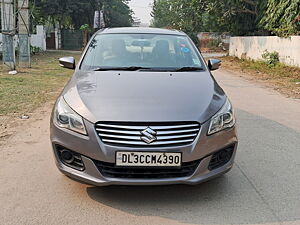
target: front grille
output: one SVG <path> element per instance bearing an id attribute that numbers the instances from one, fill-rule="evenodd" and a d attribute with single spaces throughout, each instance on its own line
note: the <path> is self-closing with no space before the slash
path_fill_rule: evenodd
<path id="1" fill-rule="evenodd" d="M 135 123 L 129 122 L 98 122 L 95 126 L 96 131 L 101 139 L 103 143 L 110 145 L 122 146 L 135 147 L 158 147 L 175 146 L 186 145 L 190 144 L 194 141 L 198 134 L 200 129 L 200 124 L 196 122 L 170 122 L 166 123 L 154 122 L 147 123 L 139 122 Z"/>
<path id="2" fill-rule="evenodd" d="M 100 172 L 104 177 L 115 178 L 150 179 L 176 178 L 179 177 L 187 177 L 193 175 L 199 164 L 200 160 L 195 161 L 183 163 L 182 162 L 182 166 L 177 168 L 155 167 L 137 167 L 139 168 L 131 167 L 118 167 L 114 165 L 116 164 L 97 161 L 94 161 Z"/>

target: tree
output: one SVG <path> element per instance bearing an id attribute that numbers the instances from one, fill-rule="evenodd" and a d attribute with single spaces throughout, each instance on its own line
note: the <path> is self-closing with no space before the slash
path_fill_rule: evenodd
<path id="1" fill-rule="evenodd" d="M 105 23 L 107 27 L 116 26 L 131 26 L 132 22 L 132 14 L 133 14 L 128 5 L 129 0 L 79 0 L 31 0 L 32 12 L 34 19 L 34 23 L 44 24 L 47 22 L 53 23 L 54 27 L 57 22 L 61 28 L 70 28 L 79 29 L 82 25 L 87 24 L 91 27 L 93 27 L 94 19 L 94 12 L 97 10 L 104 9 L 104 15 Z"/>
<path id="2" fill-rule="evenodd" d="M 288 36 L 292 34 L 300 34 L 300 0 L 269 0 L 266 9 L 265 16 L 261 19 L 260 24 L 263 28 L 269 31 L 273 34 L 280 36 Z"/>
<path id="3" fill-rule="evenodd" d="M 261 0 L 229 0 L 225 1 L 215 0 L 154 0 L 152 14 L 153 20 L 153 26 L 162 27 L 170 27 L 182 30 L 190 34 L 194 34 L 201 31 L 228 31 L 236 35 L 244 35 L 257 30 L 258 19 L 259 17 L 259 12 L 262 7 Z"/>
<path id="4" fill-rule="evenodd" d="M 204 5 L 202 4 L 202 0 L 154 0 L 153 7 L 151 15 L 153 16 L 152 26 L 159 27 L 167 27 L 182 30 L 190 35 L 196 44 L 198 40 L 197 37 L 198 32 L 202 29 L 202 14 L 204 11 Z"/>
<path id="5" fill-rule="evenodd" d="M 224 1 L 214 0 L 206 1 L 207 7 L 206 9 L 208 18 L 208 23 L 204 26 L 211 31 L 219 30 L 222 31 L 227 31 L 234 35 L 248 35 L 257 32 L 258 28 L 257 24 L 259 20 L 260 11 L 263 7 L 261 6 L 263 1 L 259 0 L 230 0 Z M 214 26 L 210 27 L 211 21 Z"/>
<path id="6" fill-rule="evenodd" d="M 173 22 L 172 16 L 172 12 L 171 8 L 172 4 L 170 1 L 162 0 L 154 0 L 152 8 L 151 16 L 153 17 L 152 24 L 150 24 L 154 27 L 167 27 L 172 26 Z"/>
<path id="7" fill-rule="evenodd" d="M 128 4 L 129 0 L 106 0 L 103 2 L 104 6 L 104 12 L 105 22 L 107 27 L 124 27 L 131 26 L 133 22 L 133 13 L 131 9 L 129 8 Z"/>
<path id="8" fill-rule="evenodd" d="M 153 6 L 152 14 L 153 20 L 153 26 L 162 27 L 172 27 L 181 29 L 185 31 L 194 33 L 203 31 L 222 32 L 229 32 L 233 35 L 246 35 L 269 34 L 274 34 L 280 36 L 286 36 L 300 33 L 300 0 L 221 0 L 155 0 Z"/>

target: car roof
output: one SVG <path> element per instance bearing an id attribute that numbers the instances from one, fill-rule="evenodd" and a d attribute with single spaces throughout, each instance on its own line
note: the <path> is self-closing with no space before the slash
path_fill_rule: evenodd
<path id="1" fill-rule="evenodd" d="M 122 27 L 118 28 L 107 28 L 103 30 L 98 31 L 97 33 L 100 34 L 115 34 L 128 33 L 133 34 L 131 33 L 144 34 L 161 34 L 174 35 L 178 35 L 185 36 L 186 34 L 180 31 L 176 30 L 167 29 L 143 27 Z"/>

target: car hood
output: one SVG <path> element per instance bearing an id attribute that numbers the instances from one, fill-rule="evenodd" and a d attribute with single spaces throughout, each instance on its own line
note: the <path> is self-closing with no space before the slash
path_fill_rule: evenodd
<path id="1" fill-rule="evenodd" d="M 177 72 L 173 73 L 167 72 L 158 72 L 124 71 L 120 72 L 116 71 L 110 71 L 88 72 L 77 71 L 63 91 L 63 95 L 67 103 L 79 114 L 86 119 L 94 123 L 98 121 L 124 121 L 143 122 L 147 121 L 151 122 L 172 121 L 196 121 L 203 123 L 212 117 L 222 106 L 225 102 L 226 98 L 225 94 L 208 71 L 194 72 Z"/>

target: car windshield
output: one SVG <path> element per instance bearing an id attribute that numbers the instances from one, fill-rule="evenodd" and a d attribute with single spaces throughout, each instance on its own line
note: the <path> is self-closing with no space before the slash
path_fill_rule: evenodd
<path id="1" fill-rule="evenodd" d="M 120 70 L 144 70 L 189 71 L 199 70 L 203 69 L 203 64 L 199 56 L 194 47 L 186 36 L 178 35 L 146 34 L 99 34 L 92 40 L 80 67 L 83 70 L 111 70 L 115 69 Z"/>

